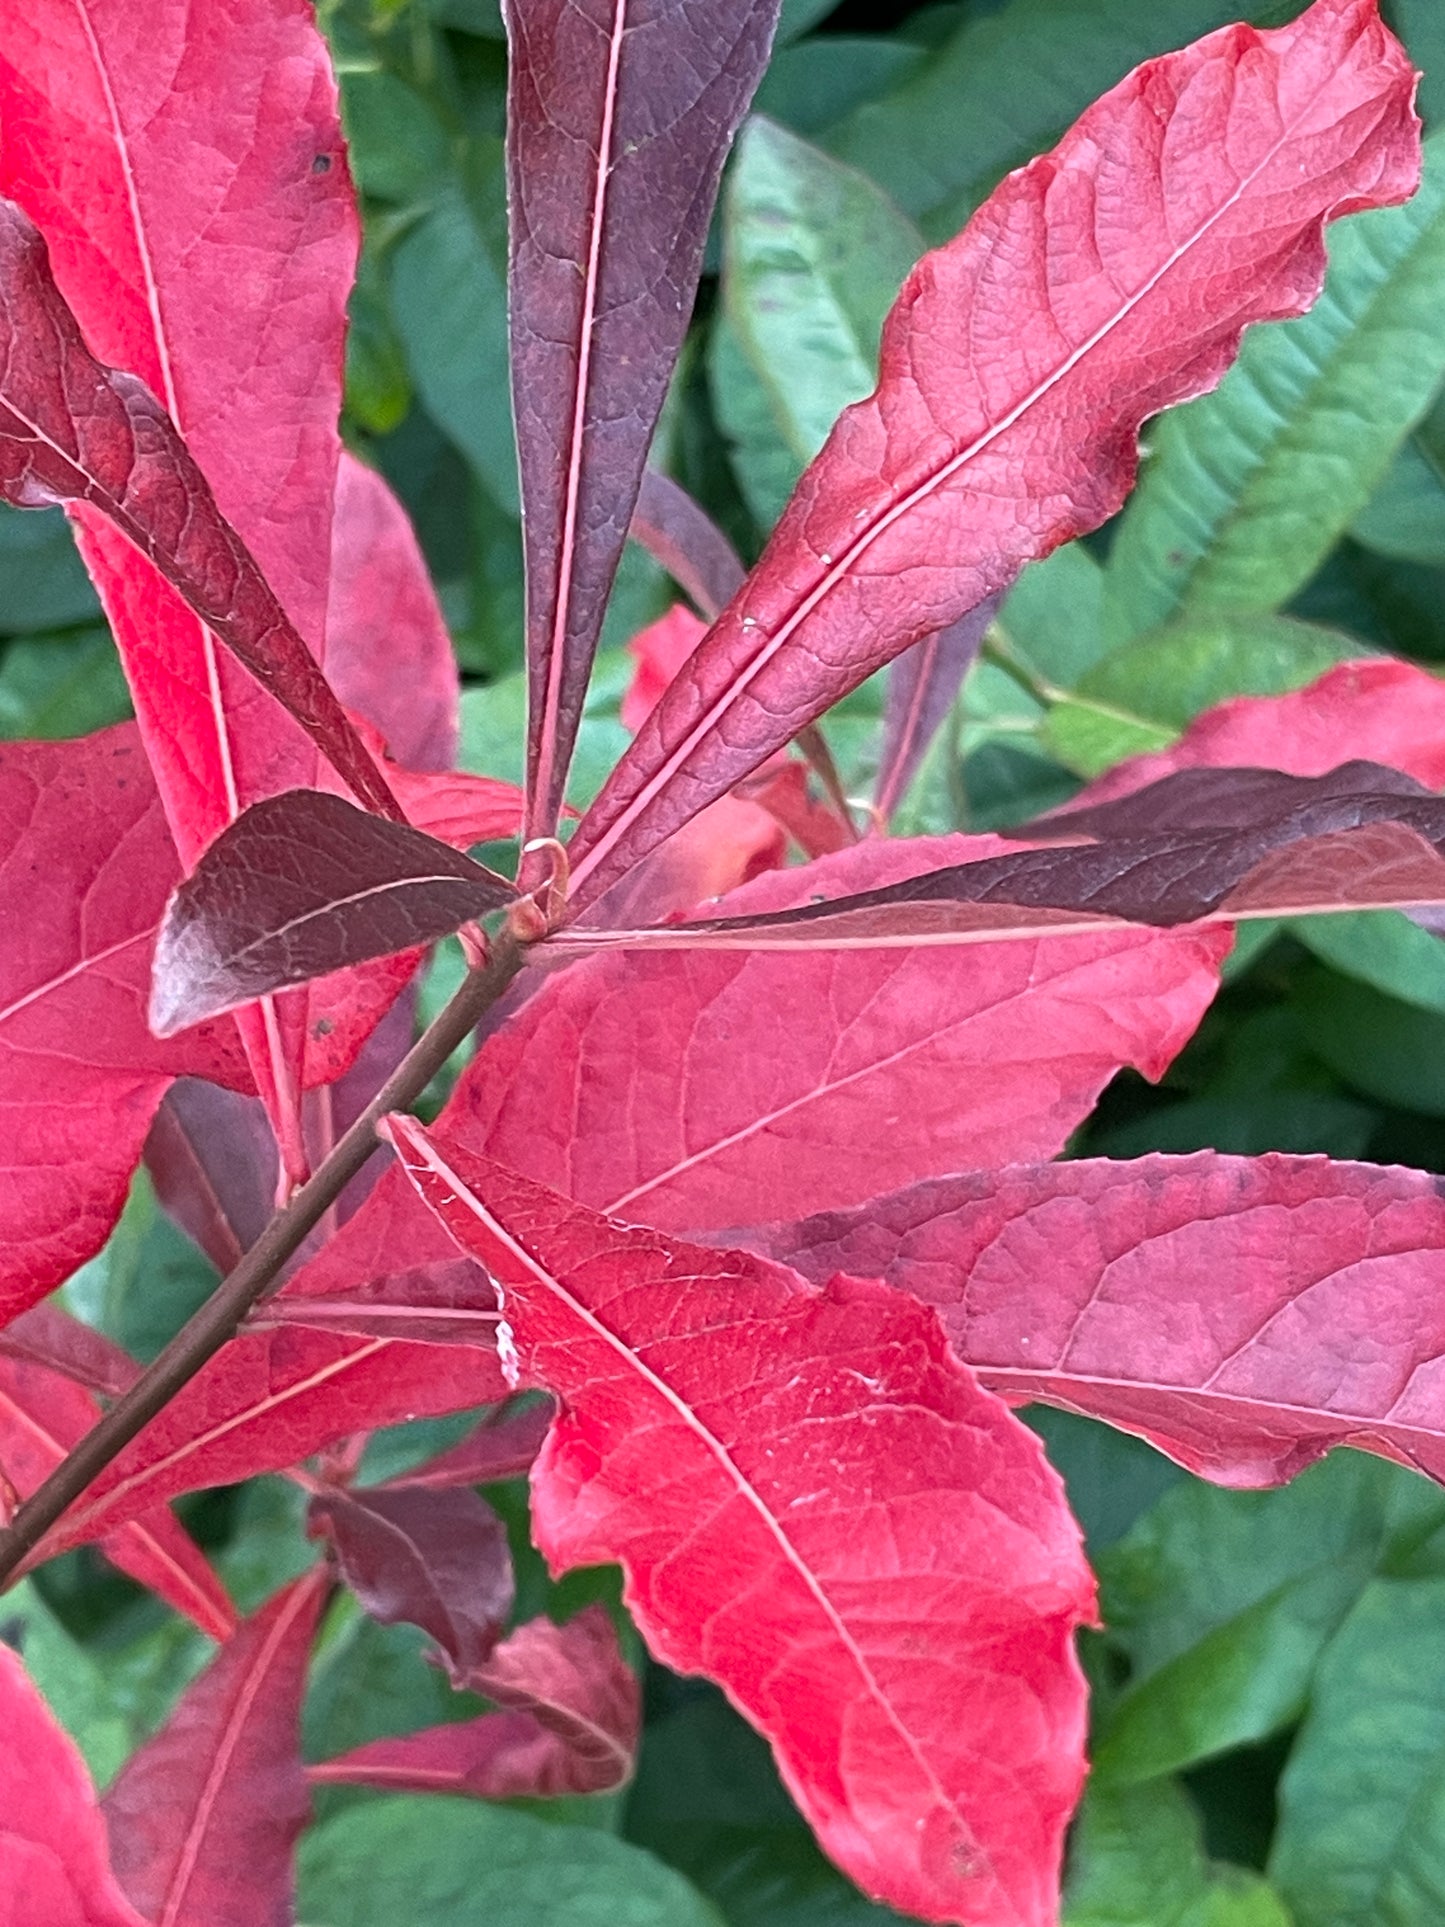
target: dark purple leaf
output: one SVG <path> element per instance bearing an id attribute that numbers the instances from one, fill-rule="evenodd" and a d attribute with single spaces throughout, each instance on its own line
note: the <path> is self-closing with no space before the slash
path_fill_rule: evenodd
<path id="1" fill-rule="evenodd" d="M 650 467 L 644 471 L 629 533 L 667 572 L 709 622 L 714 620 L 742 583 L 746 570 L 730 541 L 695 500 L 675 481 Z"/>
<path id="2" fill-rule="evenodd" d="M 511 52 L 508 139 L 511 233 L 510 295 L 512 375 L 527 556 L 529 703 L 528 834 L 554 832 L 604 608 L 627 534 L 648 447 L 691 310 L 722 162 L 767 62 L 779 0 L 507 0 Z"/>
<path id="3" fill-rule="evenodd" d="M 631 1771 L 641 1719 L 637 1681 L 623 1659 L 606 1609 L 594 1604 L 563 1626 L 539 1618 L 521 1627 L 495 1649 L 491 1661 L 466 1683 L 510 1710 L 373 1743 L 308 1771 L 313 1783 L 360 1783 L 383 1789 L 446 1792 L 493 1800 L 601 1792 L 623 1783 Z"/>
<path id="4" fill-rule="evenodd" d="M 221 514 L 206 480 L 160 403 L 136 376 L 106 368 L 90 353 L 74 316 L 54 283 L 44 240 L 25 214 L 9 201 L 0 202 L 0 497 L 22 508 L 81 502 L 99 511 L 149 560 L 203 622 L 306 730 L 359 800 L 386 817 L 400 816 L 391 792 L 304 641 L 296 631 L 243 542 Z"/>
<path id="5" fill-rule="evenodd" d="M 261 1233 L 273 1212 L 279 1171 L 275 1140 L 260 1101 L 197 1079 L 181 1079 L 169 1089 L 152 1123 L 143 1155 L 160 1204 L 224 1277 Z"/>
<path id="6" fill-rule="evenodd" d="M 1355 762 L 1320 778 L 1294 778 L 1270 771 L 1190 771 L 1163 779 L 1156 809 L 1152 789 L 1101 809 L 1054 817 L 1045 827 L 1058 835 L 1121 830 L 1104 841 L 1030 848 L 924 873 L 874 889 L 781 911 L 633 931 L 569 931 L 539 948 L 538 957 L 618 946 L 659 949 L 867 949 L 1034 938 L 1119 921 L 1159 928 L 1260 917 L 1445 903 L 1445 802 L 1398 773 Z M 1213 828 L 1211 814 L 1233 826 Z M 1206 825 L 1194 828 L 1196 806 Z"/>
<path id="7" fill-rule="evenodd" d="M 112 1398 L 128 1390 L 141 1368 L 120 1346 L 49 1301 L 33 1307 L 0 1329 L 0 1352 L 18 1360 L 38 1364 L 73 1381 L 88 1391 Z"/>
<path id="8" fill-rule="evenodd" d="M 408 826 L 379 819 L 324 791 L 290 791 L 252 806 L 218 838 L 170 900 L 157 944 L 150 1011 L 151 1026 L 161 1037 L 283 987 L 432 941 L 514 898 L 511 884 L 468 857 Z"/>
<path id="9" fill-rule="evenodd" d="M 906 793 L 928 749 L 947 716 L 977 655 L 986 631 L 998 607 L 999 597 L 990 597 L 948 627 L 911 646 L 895 659 L 889 671 L 882 754 L 875 789 L 875 804 L 886 823 Z"/>
<path id="10" fill-rule="evenodd" d="M 426 1487 L 434 1489 L 492 1483 L 523 1476 L 530 1470 L 556 1412 L 549 1399 L 529 1399 L 498 1406 L 485 1416 L 473 1431 L 448 1450 L 385 1482 L 386 1489 Z"/>
<path id="11" fill-rule="evenodd" d="M 465 1686 L 488 1659 L 504 1628 L 514 1602 L 514 1580 L 505 1526 L 478 1494 L 466 1490 L 404 1487 L 324 1492 L 311 1501 L 307 1530 L 330 1543 L 345 1581 L 371 1617 L 383 1624 L 411 1623 L 434 1637 L 454 1685 Z"/>

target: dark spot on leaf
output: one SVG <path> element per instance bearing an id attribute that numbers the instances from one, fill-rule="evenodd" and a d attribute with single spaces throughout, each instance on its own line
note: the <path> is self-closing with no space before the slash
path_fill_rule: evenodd
<path id="1" fill-rule="evenodd" d="M 325 175 L 332 169 L 333 159 L 331 155 L 323 153 L 317 155 L 312 162 L 312 174 L 317 175 Z"/>
<path id="2" fill-rule="evenodd" d="M 319 1038 L 330 1036 L 335 1028 L 333 1020 L 323 1017 L 318 1019 L 313 1028 L 313 1035 Z"/>

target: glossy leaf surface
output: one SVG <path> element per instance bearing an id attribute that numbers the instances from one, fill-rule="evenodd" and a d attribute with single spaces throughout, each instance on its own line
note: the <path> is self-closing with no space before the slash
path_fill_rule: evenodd
<path id="1" fill-rule="evenodd" d="M 529 832 L 550 835 L 555 828 L 606 598 L 622 552 L 649 443 L 692 306 L 717 180 L 729 146 L 767 61 L 778 0 L 673 0 L 652 9 L 627 0 L 509 0 L 510 73 L 508 159 L 511 212 L 510 311 L 513 386 L 528 568 Z"/>
<path id="2" fill-rule="evenodd" d="M 841 418 L 752 574 L 593 805 L 573 842 L 575 895 L 581 904 L 895 653 L 1004 588 L 1022 565 L 1106 518 L 1133 481 L 1135 431 L 1145 417 L 1219 381 L 1248 322 L 1301 312 L 1317 293 L 1324 269 L 1322 226 L 1331 215 L 1407 197 L 1419 171 L 1411 69 L 1369 0 L 1318 0 L 1300 20 L 1269 35 L 1237 26 L 1138 70 L 1086 113 L 1056 150 L 1008 179 L 959 238 L 917 264 L 884 329 L 879 389 Z"/>
<path id="3" fill-rule="evenodd" d="M 321 791 L 290 791 L 253 805 L 216 840 L 168 903 L 156 948 L 149 1016 L 154 1031 L 163 1037 L 276 990 L 433 941 L 513 899 L 512 885 L 472 859 L 405 824 L 385 821 Z"/>
<path id="4" fill-rule="evenodd" d="M 604 1220 L 477 1158 L 448 1159 L 409 1119 L 388 1125 L 421 1196 L 498 1282 L 524 1380 L 556 1391 L 567 1404 L 532 1474 L 534 1530 L 554 1570 L 615 1559 L 625 1566 L 629 1607 L 656 1654 L 677 1670 L 709 1672 L 772 1740 L 783 1774 L 826 1848 L 871 1893 L 934 1920 L 1051 1921 L 1063 1824 L 1078 1792 L 1083 1703 L 1068 1634 L 1091 1610 L 1091 1584 L 1060 1491 L 1034 1445 L 949 1357 L 930 1318 L 872 1283 L 809 1291 L 785 1271 L 736 1254 L 708 1253 Z"/>

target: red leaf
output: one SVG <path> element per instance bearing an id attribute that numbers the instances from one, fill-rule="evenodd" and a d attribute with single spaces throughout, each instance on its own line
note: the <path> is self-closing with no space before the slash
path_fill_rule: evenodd
<path id="1" fill-rule="evenodd" d="M 940 1180 L 872 1202 L 865 1211 L 833 1214 L 759 1234 L 759 1246 L 818 1281 L 843 1272 L 879 1277 L 937 1307 L 956 1350 L 989 1386 L 1012 1403 L 1037 1401 L 1094 1416 L 1145 1438 L 1193 1471 L 1222 1484 L 1251 1487 L 1281 1484 L 1338 1444 L 1370 1450 L 1445 1480 L 1445 1305 L 1438 1290 L 1445 1222 L 1438 1178 L 1420 1172 L 1275 1155 L 1246 1159 L 1204 1153 L 1117 1163 L 1085 1161 Z"/>
<path id="2" fill-rule="evenodd" d="M 145 1008 L 156 924 L 179 867 L 134 726 L 124 725 L 78 741 L 0 745 L 0 893 L 27 914 L 13 917 L 0 966 L 0 1104 L 6 1123 L 0 1190 L 0 1324 L 34 1303 L 100 1249 L 118 1215 L 153 1114 L 173 1075 L 184 1072 L 244 1083 L 247 1074 L 232 1026 L 210 1027 L 162 1044 L 148 1031 Z"/>
<path id="3" fill-rule="evenodd" d="M 917 264 L 884 328 L 878 390 L 846 411 L 799 487 L 760 563 L 589 809 L 572 844 L 574 901 L 584 906 L 655 845 L 907 644 L 947 626 L 1011 580 L 1021 567 L 1117 510 L 1134 477 L 1136 429 L 1148 415 L 1218 383 L 1247 323 L 1302 312 L 1319 292 L 1325 261 L 1321 226 L 1335 215 L 1405 199 L 1419 176 L 1411 62 L 1379 22 L 1374 0 L 1318 0 L 1298 21 L 1271 34 L 1234 26 L 1137 70 L 1087 111 L 1053 152 L 1008 177 L 957 239 Z"/>
<path id="4" fill-rule="evenodd" d="M 644 471 L 629 533 L 672 577 L 709 621 L 713 621 L 741 584 L 746 572 L 730 541 L 692 497 L 673 480 L 650 467 Z"/>
<path id="5" fill-rule="evenodd" d="M 11 1355 L 0 1355 L 0 1471 L 4 1484 L 23 1497 L 29 1497 L 101 1415 L 96 1401 L 70 1372 Z M 225 1641 L 235 1628 L 234 1614 L 224 1587 L 198 1548 L 174 1518 L 153 1499 L 100 1536 L 101 1549 L 115 1565 L 195 1621 L 210 1637 Z"/>
<path id="6" fill-rule="evenodd" d="M 493 1483 L 525 1475 L 535 1460 L 554 1415 L 550 1400 L 528 1401 L 519 1405 L 511 1401 L 492 1410 L 455 1446 L 385 1482 L 388 1489 L 408 1487 L 439 1488 Z"/>
<path id="7" fill-rule="evenodd" d="M 161 1206 L 207 1256 L 222 1277 L 228 1274 L 258 1237 L 274 1211 L 278 1173 L 275 1141 L 260 1103 L 197 1079 L 182 1079 L 171 1087 L 157 1112 L 145 1143 L 144 1159 Z"/>
<path id="8" fill-rule="evenodd" d="M 253 805 L 223 832 L 173 894 L 166 908 L 156 948 L 148 1019 L 161 1038 L 274 991 L 425 944 L 513 900 L 514 888 L 497 874 L 408 825 L 376 818 L 333 795 L 296 789 Z"/>
<path id="9" fill-rule="evenodd" d="M 289 1585 L 242 1625 L 222 1652 L 187 1690 L 164 1727 L 131 1757 L 102 1801 L 117 1873 L 130 1898 L 157 1927 L 291 1927 L 293 1908 L 295 1840 L 309 1817 L 310 1803 L 299 1755 L 299 1721 L 310 1647 L 329 1584 L 323 1572 L 313 1572 Z"/>
<path id="10" fill-rule="evenodd" d="M 18 1655 L 0 1642 L 0 1718 L 6 1737 L 0 1754 L 0 1912 L 10 1927 L 147 1927 L 124 1896 L 110 1868 L 106 1833 L 89 1776 L 74 1743 L 58 1724 L 26 1674 Z"/>
<path id="11" fill-rule="evenodd" d="M 0 1352 L 18 1360 L 38 1364 L 71 1380 L 88 1391 L 114 1397 L 128 1390 L 140 1373 L 140 1366 L 127 1352 L 100 1333 L 54 1304 L 39 1304 L 0 1330 Z"/>
<path id="12" fill-rule="evenodd" d="M 882 751 L 875 787 L 875 804 L 885 824 L 903 799 L 930 746 L 949 714 L 998 608 L 998 597 L 989 597 L 946 628 L 912 645 L 895 659 L 889 671 Z"/>
<path id="13" fill-rule="evenodd" d="M 467 1683 L 510 1710 L 372 1743 L 307 1771 L 313 1782 L 362 1784 L 394 1790 L 437 1791 L 495 1800 L 603 1792 L 621 1784 L 631 1775 L 640 1722 L 639 1686 L 618 1649 L 615 1630 L 604 1608 L 593 1604 L 562 1627 L 542 1618 L 528 1622 L 495 1649 L 490 1663 Z"/>
<path id="14" fill-rule="evenodd" d="M 303 727 L 359 799 L 387 816 L 400 810 L 320 669 L 239 536 L 221 514 L 207 481 L 159 401 L 134 375 L 107 369 L 91 355 L 75 318 L 56 288 L 42 236 L 16 204 L 0 201 L 0 496 L 24 509 L 64 503 L 86 518 L 94 533 L 107 522 L 157 570 L 206 628 Z"/>
<path id="15" fill-rule="evenodd" d="M 636 732 L 654 708 L 708 630 L 705 622 L 682 604 L 674 603 L 666 613 L 635 634 L 628 646 L 636 662 L 635 672 L 619 708 L 620 720 L 627 729 Z"/>
<path id="16" fill-rule="evenodd" d="M 1200 715 L 1170 749 L 1125 761 L 1092 784 L 1070 805 L 1070 810 L 1110 802 L 1187 768 L 1258 766 L 1318 777 L 1355 758 L 1403 771 L 1431 790 L 1445 789 L 1445 681 L 1414 664 L 1378 658 L 1338 665 L 1309 686 L 1282 696 L 1234 699 Z"/>
<path id="17" fill-rule="evenodd" d="M 659 10 L 628 0 L 510 0 L 507 16 L 511 45 L 508 140 L 511 234 L 510 295 L 512 372 L 527 558 L 530 704 L 528 754 L 529 835 L 550 835 L 555 827 L 602 617 L 641 482 L 646 454 L 690 314 L 721 165 L 768 59 L 778 0 L 678 0 Z"/>
<path id="18" fill-rule="evenodd" d="M 782 956 L 741 952 L 613 953 L 579 963 L 545 984 L 476 1054 L 443 1117 L 442 1137 L 493 1157 L 591 1207 L 673 1229 L 719 1228 L 865 1200 L 884 1188 L 939 1173 L 1056 1153 L 1118 1067 L 1128 1062 L 1157 1078 L 1191 1034 L 1213 994 L 1228 932 L 1161 936 L 1114 928 L 1105 933 L 981 945 L 951 956 L 946 949 L 841 950 Z M 728 909 L 765 911 L 900 878 L 1002 847 L 991 837 L 871 841 L 812 865 L 759 878 L 729 899 Z"/>
<path id="19" fill-rule="evenodd" d="M 344 450 L 337 468 L 331 539 L 330 593 L 326 609 L 325 660 L 328 677 L 343 703 L 379 730 L 392 757 L 409 771 L 451 771 L 459 744 L 459 681 L 452 643 L 422 555 L 406 513 L 382 477 Z M 411 821 L 438 834 L 444 833 L 417 817 L 393 771 L 387 774 Z"/>
<path id="20" fill-rule="evenodd" d="M 308 1536 L 325 1538 L 332 1547 L 343 1579 L 371 1618 L 383 1624 L 411 1623 L 433 1636 L 454 1686 L 465 1686 L 474 1670 L 486 1663 L 505 1626 L 515 1600 L 515 1586 L 506 1528 L 481 1497 L 468 1490 L 405 1488 L 320 1492 L 308 1509 Z"/>
<path id="21" fill-rule="evenodd" d="M 533 1532 L 554 1571 L 614 1560 L 624 1567 L 628 1605 L 654 1653 L 671 1667 L 713 1676 L 773 1743 L 784 1776 L 825 1847 L 870 1894 L 933 1920 L 1043 1923 L 1054 1920 L 1063 1827 L 1081 1786 L 1084 1694 L 1069 1635 L 1092 1610 L 1092 1586 L 1059 1485 L 1036 1444 L 951 1358 L 931 1314 L 872 1283 L 818 1292 L 767 1261 L 693 1248 L 594 1216 L 476 1157 L 443 1155 L 410 1119 L 387 1125 L 424 1200 L 499 1283 L 525 1381 L 554 1390 L 566 1406 L 533 1470 Z"/>
<path id="22" fill-rule="evenodd" d="M 244 1334 L 227 1345 L 103 1473 L 42 1544 L 42 1557 L 108 1533 L 178 1494 L 286 1468 L 349 1433 L 496 1402 L 508 1392 L 494 1355 L 448 1345 L 394 1343 L 382 1338 L 350 1338 L 290 1327 Z"/>

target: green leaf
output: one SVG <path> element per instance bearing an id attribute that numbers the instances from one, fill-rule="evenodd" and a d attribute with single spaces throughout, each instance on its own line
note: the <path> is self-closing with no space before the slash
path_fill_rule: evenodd
<path id="1" fill-rule="evenodd" d="M 1051 710 L 1041 740 L 1060 760 L 1083 776 L 1094 776 L 1127 757 L 1166 746 L 1200 713 L 1231 697 L 1282 694 L 1303 687 L 1337 663 L 1365 654 L 1360 644 L 1344 634 L 1283 617 L 1223 614 L 1202 616 L 1147 633 L 1112 649 L 1082 674 L 1069 697 Z"/>
<path id="2" fill-rule="evenodd" d="M 0 658 L 0 739 L 67 738 L 86 734 L 126 718 L 132 712 L 129 692 L 109 630 L 102 628 L 89 628 L 63 635 L 19 638 L 8 645 Z"/>
<path id="3" fill-rule="evenodd" d="M 803 35 L 837 8 L 841 0 L 783 0 L 774 42 L 780 48 Z"/>
<path id="4" fill-rule="evenodd" d="M 343 108 L 351 165 L 359 187 L 367 195 L 402 204 L 429 195 L 449 169 L 450 145 L 445 129 L 423 97 L 397 75 L 380 67 L 342 71 Z"/>
<path id="5" fill-rule="evenodd" d="M 1260 1875 L 1206 1859 L 1199 1817 L 1182 1788 L 1163 1780 L 1148 1787 L 1122 1791 L 1092 1787 L 1080 1813 L 1072 1849 L 1064 1927 L 1291 1927 L 1281 1899 Z"/>
<path id="6" fill-rule="evenodd" d="M 299 1918 L 316 1927 L 468 1927 L 662 1927 L 721 1927 L 721 1917 L 685 1880 L 643 1851 L 596 1830 L 555 1825 L 514 1810 L 447 1797 L 383 1797 L 342 1813 L 304 1835 L 299 1854 Z"/>
<path id="7" fill-rule="evenodd" d="M 1056 550 L 1046 559 L 1025 569 L 1003 603 L 999 626 L 1010 652 L 1038 680 L 1071 689 L 1103 652 L 1102 623 L 1103 571 L 1086 548 L 1076 541 Z"/>
<path id="8" fill-rule="evenodd" d="M 1388 0 L 1387 11 L 1396 30 L 1405 42 L 1417 66 L 1424 69 L 1419 91 L 1418 108 L 1428 124 L 1432 126 L 1445 118 L 1445 14 L 1437 0 Z"/>
<path id="9" fill-rule="evenodd" d="M 466 458 L 491 497 L 515 516 L 519 511 L 510 397 L 506 300 L 504 167 L 500 141 L 477 141 L 465 183 L 454 180 L 397 244 L 390 258 L 391 309 L 414 385 L 430 416 Z"/>
<path id="10" fill-rule="evenodd" d="M 1355 539 L 1381 555 L 1436 566 L 1445 564 L 1445 401 L 1438 397 L 1434 406 L 1402 448 L 1366 507 L 1355 517 L 1350 530 Z"/>
<path id="11" fill-rule="evenodd" d="M 217 1283 L 214 1267 L 160 1208 L 144 1168 L 136 1173 L 122 1217 L 102 1251 L 73 1275 L 64 1288 L 66 1307 L 144 1361 L 151 1359 L 208 1297 Z"/>
<path id="12" fill-rule="evenodd" d="M 878 345 L 883 320 L 924 243 L 915 228 L 869 181 L 767 119 L 753 119 L 744 130 L 730 177 L 724 213 L 724 298 L 738 343 L 767 395 L 774 421 L 799 465 L 812 460 L 844 407 L 870 393 L 876 382 Z"/>
<path id="13" fill-rule="evenodd" d="M 1440 1663 L 1442 1627 L 1445 1623 L 1445 1580 L 1381 1581 L 1371 1587 L 1330 1647 L 1318 1674 L 1307 1718 L 1280 1783 L 1280 1817 L 1269 1868 L 1300 1927 L 1434 1927 L 1445 1915 L 1445 1670 Z"/>
<path id="14" fill-rule="evenodd" d="M 776 523 L 795 486 L 804 464 L 785 443 L 767 392 L 754 371 L 725 312 L 716 315 L 709 336 L 707 372 L 709 390 L 718 426 L 724 439 L 738 488 L 760 532 L 767 534 Z"/>
<path id="15" fill-rule="evenodd" d="M 866 102 L 894 87 L 921 62 L 922 50 L 897 37 L 831 35 L 782 49 L 773 58 L 755 97 L 753 110 L 810 137 L 824 132 Z"/>
<path id="16" fill-rule="evenodd" d="M 1299 977 L 1293 1000 L 1310 1047 L 1344 1082 L 1386 1106 L 1445 1119 L 1445 1017 L 1381 992 L 1372 985 L 1322 969 Z"/>
<path id="17" fill-rule="evenodd" d="M 1005 173 L 1051 145 L 1093 100 L 1142 60 L 1177 47 L 1242 16 L 1262 21 L 1300 10 L 1298 0 L 1243 4 L 1237 0 L 1083 0 L 1016 0 L 984 16 L 968 15 L 944 44 L 885 97 L 861 108 L 828 135 L 829 149 L 879 183 L 936 241 L 953 233 Z"/>
<path id="18" fill-rule="evenodd" d="M 1439 289 L 1445 269 L 1445 135 L 1427 143 L 1424 183 L 1406 206 L 1365 214 L 1332 230 L 1326 290 L 1310 313 L 1288 324 L 1250 331 L 1235 365 L 1215 392 L 1163 417 L 1152 432 L 1152 448 L 1111 552 L 1105 591 L 1105 634 L 1115 643 L 1184 615 L 1276 608 L 1303 586 L 1376 489 L 1406 434 L 1425 411 L 1445 368 L 1445 331 L 1439 326 Z"/>
<path id="19" fill-rule="evenodd" d="M 99 603 L 75 546 L 69 525 L 61 509 L 19 511 L 0 506 L 0 634 L 18 635 L 61 628 L 95 619 L 100 613 Z"/>
<path id="20" fill-rule="evenodd" d="M 1099 1557 L 1105 1625 L 1133 1668 L 1128 1686 L 1111 1711 L 1095 1749 L 1095 1771 L 1101 1784 L 1134 1785 L 1286 1729 L 1302 1712 L 1318 1657 L 1399 1535 L 1415 1537 L 1445 1518 L 1445 1497 L 1407 1473 L 1356 1453 L 1338 1452 L 1279 1492 L 1224 1492 L 1195 1481 L 1170 1490 L 1122 1542 Z"/>
<path id="21" fill-rule="evenodd" d="M 6 1594 L 0 1605 L 0 1638 L 20 1652 L 30 1676 L 58 1721 L 76 1743 L 97 1786 L 104 1787 L 127 1758 L 135 1739 L 121 1704 L 116 1700 L 107 1669 L 102 1668 L 82 1644 L 71 1637 L 42 1599 L 33 1581 L 27 1579 Z"/>
<path id="22" fill-rule="evenodd" d="M 1049 1459 L 1065 1480 L 1069 1505 L 1084 1532 L 1091 1556 L 1117 1542 L 1164 1493 L 1187 1476 L 1180 1467 L 1138 1438 L 1070 1412 L 1040 1406 L 1026 1408 L 1022 1417 L 1044 1439 Z"/>
<path id="23" fill-rule="evenodd" d="M 1285 927 L 1314 954 L 1343 973 L 1407 1003 L 1445 1017 L 1445 943 L 1400 912 L 1378 911 L 1324 915 L 1293 920 Z"/>

